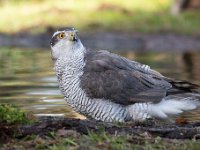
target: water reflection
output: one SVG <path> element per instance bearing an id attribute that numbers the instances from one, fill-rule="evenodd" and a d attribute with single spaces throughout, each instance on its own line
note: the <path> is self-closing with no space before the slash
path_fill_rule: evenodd
<path id="1" fill-rule="evenodd" d="M 80 118 L 81 116 L 73 111 L 66 103 L 63 99 L 63 97 L 60 93 L 56 79 L 54 75 L 53 67 L 50 55 L 50 51 L 39 50 L 15 49 L 6 49 L 1 48 L 0 51 L 0 103 L 10 103 L 15 104 L 33 113 L 37 116 L 45 116 L 50 115 L 59 116 L 76 117 Z M 135 53 L 131 51 L 121 52 L 119 53 L 133 60 L 136 60 L 143 63 L 150 65 L 154 69 L 158 70 L 163 74 L 170 77 L 193 81 L 195 83 L 200 83 L 200 53 L 196 52 L 196 53 L 151 53 L 153 52 L 145 53 Z M 193 118 L 193 120 L 200 120 L 199 113 L 200 115 L 200 111 L 195 111 L 191 113 L 183 114 L 188 118 Z"/>

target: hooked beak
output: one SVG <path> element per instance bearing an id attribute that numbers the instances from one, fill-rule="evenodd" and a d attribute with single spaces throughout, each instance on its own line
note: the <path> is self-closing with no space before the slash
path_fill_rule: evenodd
<path id="1" fill-rule="evenodd" d="M 72 41 L 77 41 L 78 40 L 77 31 L 76 29 L 75 31 L 71 32 L 70 35 L 69 40 Z"/>

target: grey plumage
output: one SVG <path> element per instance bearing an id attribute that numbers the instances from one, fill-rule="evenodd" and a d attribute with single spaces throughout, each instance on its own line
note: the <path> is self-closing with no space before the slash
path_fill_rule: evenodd
<path id="1" fill-rule="evenodd" d="M 132 61 L 132 62 L 126 59 L 115 54 L 110 53 L 106 51 L 87 51 L 86 58 L 86 64 L 83 71 L 85 71 L 81 77 L 81 86 L 86 92 L 89 97 L 100 98 L 105 98 L 113 101 L 120 104 L 127 105 L 133 104 L 139 102 L 159 102 L 166 94 L 167 89 L 169 89 L 173 86 L 171 84 L 164 80 L 162 76 L 158 74 L 154 74 L 140 64 Z"/>
<path id="2" fill-rule="evenodd" d="M 174 81 L 173 79 L 167 78 L 156 72 L 152 70 L 147 66 L 133 61 L 128 60 L 125 58 L 111 53 L 107 51 L 91 51 L 87 50 L 87 52 L 85 56 L 86 64 L 83 71 L 85 71 L 81 77 L 81 85 L 89 97 L 98 98 L 105 98 L 113 101 L 120 104 L 127 105 L 142 102 L 154 102 L 152 103 L 160 102 L 165 96 L 175 94 L 190 92 L 195 89 L 199 88 L 199 86 L 185 81 Z"/>
<path id="3" fill-rule="evenodd" d="M 67 103 L 77 111 L 87 116 L 87 117 L 109 122 L 118 121 L 122 122 L 130 120 L 143 120 L 150 117 L 155 117 L 166 118 L 170 114 L 175 114 L 180 113 L 185 110 L 191 110 L 197 108 L 199 105 L 199 93 L 194 91 L 199 88 L 199 86 L 185 81 L 178 81 L 168 78 L 153 70 L 150 67 L 114 54 L 104 50 L 100 51 L 92 51 L 85 48 L 82 44 L 76 33 L 76 30 L 72 28 L 68 28 L 67 30 L 61 31 L 57 31 L 51 39 L 52 56 L 61 91 L 65 97 Z M 59 37 L 60 33 L 64 34 L 64 37 Z M 170 105 L 174 105 L 170 109 Z"/>

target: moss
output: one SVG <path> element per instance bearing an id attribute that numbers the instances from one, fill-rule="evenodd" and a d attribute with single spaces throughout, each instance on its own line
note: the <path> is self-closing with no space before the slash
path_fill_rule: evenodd
<path id="1" fill-rule="evenodd" d="M 1 104 L 0 107 L 0 123 L 11 124 L 29 124 L 33 122 L 34 121 L 29 120 L 28 116 L 26 112 L 24 110 L 20 109 L 14 105 L 8 104 Z"/>

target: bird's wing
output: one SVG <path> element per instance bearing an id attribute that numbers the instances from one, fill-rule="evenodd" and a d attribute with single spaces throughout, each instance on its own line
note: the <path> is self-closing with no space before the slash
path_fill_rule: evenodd
<path id="1" fill-rule="evenodd" d="M 148 66 L 138 63 L 108 52 L 106 51 L 101 51 L 95 52 L 89 51 L 85 58 L 86 64 L 84 68 L 84 72 L 81 78 L 81 86 L 85 91 L 88 97 L 95 98 L 109 99 L 110 100 L 120 104 L 127 105 L 139 102 L 159 102 L 162 98 L 166 96 L 166 91 L 173 86 L 170 83 L 163 79 L 163 76 L 157 72 L 152 70 Z"/>

